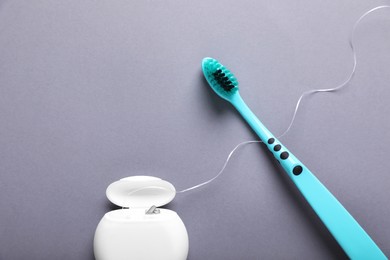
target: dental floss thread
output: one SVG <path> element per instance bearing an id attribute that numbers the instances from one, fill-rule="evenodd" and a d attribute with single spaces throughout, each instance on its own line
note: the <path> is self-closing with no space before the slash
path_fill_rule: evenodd
<path id="1" fill-rule="evenodd" d="M 291 121 L 286 130 L 282 134 L 277 137 L 280 138 L 284 136 L 289 132 L 292 127 L 296 117 L 301 102 L 305 96 L 316 93 L 335 92 L 345 87 L 354 77 L 357 65 L 357 59 L 356 52 L 354 46 L 354 36 L 356 29 L 363 19 L 371 13 L 384 8 L 390 8 L 390 5 L 382 5 L 373 8 L 369 10 L 359 17 L 359 18 L 354 24 L 349 37 L 349 45 L 351 49 L 353 57 L 353 67 L 351 72 L 345 81 L 333 88 L 317 89 L 309 90 L 302 93 L 297 102 L 295 108 Z M 242 142 L 235 146 L 233 150 L 229 154 L 226 159 L 224 164 L 220 171 L 212 178 L 206 181 L 196 185 L 176 192 L 177 193 L 182 193 L 196 189 L 208 184 L 209 184 L 219 177 L 224 171 L 231 157 L 237 149 L 247 144 L 258 143 L 263 142 L 259 140 L 254 140 L 252 141 L 246 141 Z"/>

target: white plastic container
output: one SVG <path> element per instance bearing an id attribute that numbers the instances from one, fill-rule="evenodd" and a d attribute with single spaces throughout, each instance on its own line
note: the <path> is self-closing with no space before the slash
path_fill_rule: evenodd
<path id="1" fill-rule="evenodd" d="M 107 188 L 106 193 L 107 197 L 112 203 L 125 208 L 111 211 L 106 213 L 98 225 L 95 233 L 94 242 L 94 252 L 96 260 L 186 260 L 188 253 L 189 244 L 187 231 L 182 221 L 175 211 L 164 209 L 158 209 L 157 207 L 167 204 L 175 197 L 176 191 L 172 184 L 159 178 L 147 176 L 132 176 L 113 183 Z"/>

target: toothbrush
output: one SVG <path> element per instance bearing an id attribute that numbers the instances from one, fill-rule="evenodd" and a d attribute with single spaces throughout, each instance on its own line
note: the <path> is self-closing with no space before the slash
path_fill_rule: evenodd
<path id="1" fill-rule="evenodd" d="M 272 153 L 315 212 L 351 260 L 352 259 L 388 259 L 385 255 L 359 224 L 332 194 L 311 172 L 307 167 L 303 164 L 285 147 L 280 142 L 261 122 L 254 114 L 245 103 L 241 97 L 238 90 L 238 81 L 232 73 L 215 59 L 207 57 L 202 60 L 202 70 L 207 81 L 213 90 L 222 98 L 230 102 L 239 112 Z"/>

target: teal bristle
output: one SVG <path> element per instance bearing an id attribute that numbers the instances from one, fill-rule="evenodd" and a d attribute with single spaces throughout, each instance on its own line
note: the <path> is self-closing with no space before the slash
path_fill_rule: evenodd
<path id="1" fill-rule="evenodd" d="M 238 91 L 238 82 L 234 75 L 225 67 L 220 63 L 216 60 L 212 58 L 204 58 L 202 62 L 202 67 L 204 75 L 210 85 L 215 92 L 224 98 L 228 98 L 233 95 Z"/>

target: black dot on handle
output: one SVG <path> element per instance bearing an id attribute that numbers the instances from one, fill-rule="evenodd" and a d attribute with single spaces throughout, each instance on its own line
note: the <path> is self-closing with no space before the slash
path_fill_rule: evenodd
<path id="1" fill-rule="evenodd" d="M 274 138 L 270 138 L 269 140 L 268 138 L 268 144 L 273 144 L 275 140 Z"/>
<path id="2" fill-rule="evenodd" d="M 279 151 L 281 149 L 281 145 L 277 144 L 279 145 L 275 145 L 274 147 L 274 151 Z"/>
<path id="3" fill-rule="evenodd" d="M 293 173 L 294 175 L 298 175 L 302 173 L 303 169 L 302 166 L 298 165 L 293 168 Z"/>
<path id="4" fill-rule="evenodd" d="M 283 152 L 280 154 L 280 158 L 283 160 L 287 159 L 289 157 L 289 153 L 287 152 Z"/>

